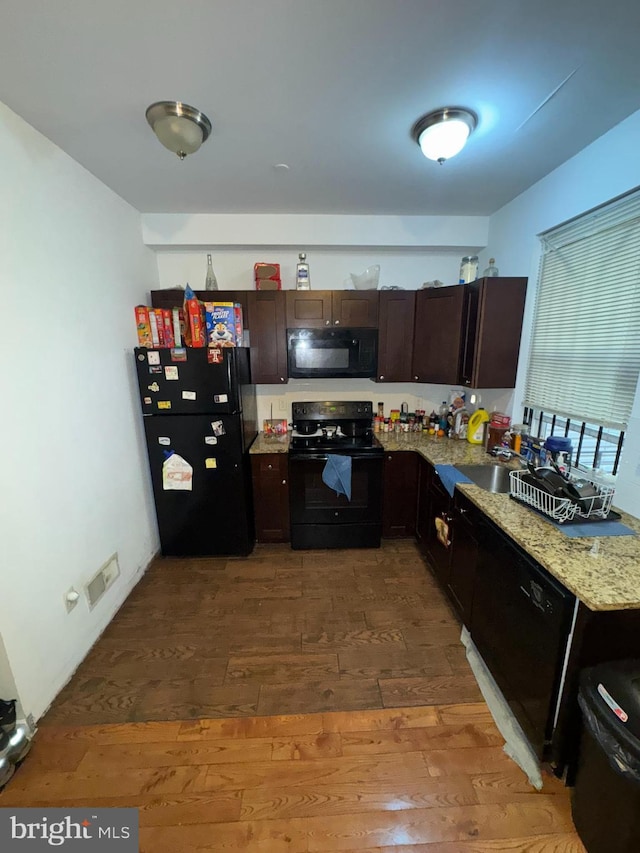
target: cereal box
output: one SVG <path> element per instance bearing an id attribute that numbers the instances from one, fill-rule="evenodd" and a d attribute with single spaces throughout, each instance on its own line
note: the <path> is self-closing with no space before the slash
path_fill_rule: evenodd
<path id="1" fill-rule="evenodd" d="M 188 343 L 192 347 L 206 347 L 205 328 L 203 320 L 202 303 L 197 299 L 186 299 L 188 319 L 188 324 L 190 343 Z M 185 317 L 185 325 L 187 319 Z"/>
<path id="2" fill-rule="evenodd" d="M 164 321 L 163 310 L 159 308 L 150 309 L 150 313 L 153 312 L 156 318 L 156 324 L 159 343 L 158 344 L 159 348 L 164 348 L 165 344 Z"/>
<path id="3" fill-rule="evenodd" d="M 135 313 L 138 341 L 140 347 L 152 348 L 153 346 L 149 316 L 149 309 L 143 305 L 139 305 L 135 307 Z"/>
<path id="4" fill-rule="evenodd" d="M 172 348 L 175 346 L 175 342 L 173 330 L 172 313 L 170 309 L 162 309 L 164 336 L 164 345 L 168 348 Z"/>
<path id="5" fill-rule="evenodd" d="M 234 303 L 234 312 L 236 331 L 236 346 L 243 346 L 244 336 L 243 314 L 242 305 L 239 303 Z"/>
<path id="6" fill-rule="evenodd" d="M 236 320 L 234 303 L 226 303 L 218 302 L 212 303 L 206 302 L 205 307 L 206 324 L 207 346 L 221 348 L 237 346 Z"/>

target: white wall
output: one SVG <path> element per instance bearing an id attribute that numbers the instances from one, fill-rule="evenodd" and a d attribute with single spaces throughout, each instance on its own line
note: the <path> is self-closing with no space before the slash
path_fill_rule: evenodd
<path id="1" fill-rule="evenodd" d="M 312 288 L 329 290 L 351 288 L 350 273 L 359 274 L 374 263 L 380 266 L 379 287 L 393 285 L 409 290 L 419 289 L 425 281 L 439 280 L 448 285 L 457 283 L 461 256 L 485 245 L 488 238 L 488 219 L 484 217 L 266 216 L 168 215 L 148 214 L 143 216 L 144 240 L 157 248 L 160 288 L 184 287 L 187 282 L 195 289 L 204 288 L 207 252 L 211 252 L 217 280 L 221 289 L 253 290 L 253 265 L 258 261 L 280 263 L 283 290 L 295 287 L 295 269 L 299 251 L 306 251 Z M 269 416 L 290 418 L 292 402 L 320 398 L 384 401 L 386 412 L 406 401 L 411 412 L 414 408 L 437 409 L 443 399 L 450 399 L 450 386 L 379 383 L 363 380 L 304 381 L 291 379 L 286 386 L 258 386 L 257 393 L 259 423 Z M 482 391 L 482 405 L 510 412 L 512 391 Z"/>
<path id="2" fill-rule="evenodd" d="M 515 397 L 516 401 L 515 412 L 521 410 L 529 344 L 529 336 L 533 315 L 540 252 L 538 234 L 624 193 L 640 185 L 640 111 L 638 111 L 496 213 L 490 220 L 489 242 L 480 262 L 494 256 L 502 275 L 528 274 L 529 282 L 525 320 L 526 333 L 523 337 Z M 640 518 L 640 400 L 637 393 L 627 435 L 616 488 L 615 505 Z"/>
<path id="3" fill-rule="evenodd" d="M 40 716 L 93 644 L 157 549 L 158 539 L 151 496 L 131 351 L 135 343 L 134 304 L 147 301 L 147 292 L 158 284 L 155 256 L 142 242 L 140 215 L 50 142 L 4 106 L 0 105 L 0 276 L 3 312 L 2 415 L 0 426 L 3 494 L 1 502 L 2 570 L 0 621 L 7 658 L 24 710 Z M 62 595 L 73 585 L 80 589 L 115 551 L 119 556 L 121 576 L 91 613 L 83 598 L 72 613 L 67 616 Z"/>

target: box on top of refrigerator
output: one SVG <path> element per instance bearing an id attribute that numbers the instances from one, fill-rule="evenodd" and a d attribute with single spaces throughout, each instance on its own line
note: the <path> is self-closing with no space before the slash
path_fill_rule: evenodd
<path id="1" fill-rule="evenodd" d="M 205 306 L 207 346 L 220 348 L 241 346 L 242 342 L 243 329 L 241 311 L 238 311 L 239 303 L 206 302 Z"/>

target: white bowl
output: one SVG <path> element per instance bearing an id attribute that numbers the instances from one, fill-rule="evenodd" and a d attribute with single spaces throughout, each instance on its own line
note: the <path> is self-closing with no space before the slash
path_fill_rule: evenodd
<path id="1" fill-rule="evenodd" d="M 373 265 L 369 267 L 361 275 L 350 274 L 350 277 L 356 290 L 360 290 L 377 289 L 378 287 L 380 272 L 380 265 Z"/>

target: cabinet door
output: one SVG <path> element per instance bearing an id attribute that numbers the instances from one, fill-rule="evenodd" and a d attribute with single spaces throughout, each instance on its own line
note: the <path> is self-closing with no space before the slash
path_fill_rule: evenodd
<path id="1" fill-rule="evenodd" d="M 447 591 L 448 587 L 452 547 L 452 527 L 453 517 L 451 512 L 452 500 L 442 485 L 435 471 L 431 478 L 429 493 L 429 507 L 428 516 L 429 524 L 426 541 L 426 548 L 427 556 L 437 578 L 442 586 L 443 590 Z"/>
<path id="2" fill-rule="evenodd" d="M 415 532 L 416 510 L 418 483 L 418 458 L 415 452 L 400 451 L 385 454 L 383 481 L 383 505 L 382 534 L 384 538 L 399 538 L 413 536 Z"/>
<path id="3" fill-rule="evenodd" d="M 339 325 L 349 328 L 378 328 L 378 305 L 379 295 L 376 290 L 359 292 L 355 291 L 332 291 L 332 325 Z"/>
<path id="4" fill-rule="evenodd" d="M 280 291 L 253 291 L 249 293 L 248 316 L 251 324 L 250 343 L 252 381 L 257 384 L 281 384 L 288 381 L 287 366 L 285 315 L 285 293 Z"/>
<path id="5" fill-rule="evenodd" d="M 415 324 L 413 342 L 413 381 L 443 384 L 457 384 L 458 378 L 464 293 L 464 286 L 455 286 L 420 290 L 416 292 Z"/>
<path id="6" fill-rule="evenodd" d="M 464 385 L 476 388 L 511 388 L 515 385 L 527 283 L 527 278 L 487 278 L 466 286 L 463 326 L 463 335 L 459 382 Z"/>
<path id="7" fill-rule="evenodd" d="M 290 540 L 289 527 L 288 455 L 284 454 L 251 454 L 251 461 L 253 481 L 253 492 L 256 538 L 258 542 L 286 542 Z"/>
<path id="8" fill-rule="evenodd" d="M 429 512 L 430 502 L 429 496 L 430 480 L 433 469 L 422 457 L 419 457 L 418 463 L 418 494 L 416 518 L 416 539 L 423 550 L 426 551 L 426 544 L 430 526 Z"/>
<path id="9" fill-rule="evenodd" d="M 379 295 L 379 328 L 377 381 L 396 382 L 413 381 L 412 366 L 412 352 L 409 342 L 413 340 L 415 305 L 415 291 L 382 291 Z"/>
<path id="10" fill-rule="evenodd" d="M 286 328 L 316 328 L 332 325 L 332 291 L 286 291 Z"/>
<path id="11" fill-rule="evenodd" d="M 450 599 L 466 626 L 470 628 L 474 588 L 476 575 L 478 556 L 478 544 L 474 521 L 474 510 L 472 505 L 456 490 L 454 498 L 454 528 L 450 570 L 448 584 Z"/>

